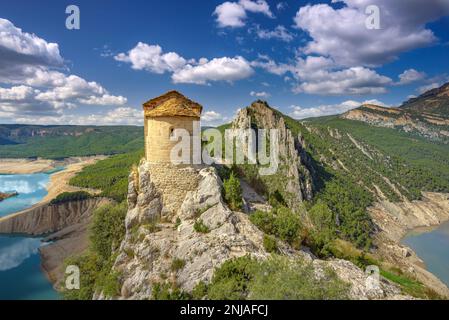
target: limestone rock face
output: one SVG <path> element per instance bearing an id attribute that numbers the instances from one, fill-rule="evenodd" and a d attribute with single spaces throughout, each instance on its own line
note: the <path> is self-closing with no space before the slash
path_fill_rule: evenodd
<path id="1" fill-rule="evenodd" d="M 197 190 L 188 192 L 182 204 L 180 211 L 180 217 L 183 219 L 192 219 L 196 213 L 203 212 L 221 202 L 221 192 L 222 184 L 213 167 L 209 167 L 199 172 L 199 176 L 201 177 Z"/>
<path id="2" fill-rule="evenodd" d="M 117 252 L 117 256 L 113 269 L 121 274 L 121 293 L 118 299 L 152 299 L 153 289 L 156 284 L 173 285 L 189 293 L 201 281 L 210 282 L 215 270 L 228 260 L 233 258 L 250 255 L 258 259 L 267 259 L 271 255 L 265 251 L 263 244 L 264 234 L 252 224 L 245 213 L 231 211 L 224 202 L 221 196 L 221 182 L 214 168 L 208 167 L 197 171 L 198 181 L 196 190 L 187 192 L 183 201 L 173 220 L 164 220 L 164 206 L 162 199 L 163 195 L 153 182 L 148 166 L 144 162 L 138 170 L 130 175 L 128 200 L 129 208 L 126 219 L 126 233 L 125 238 Z M 368 276 L 352 263 L 340 260 L 322 261 L 306 251 L 298 251 L 279 241 L 278 245 L 280 253 L 291 258 L 300 257 L 313 263 L 317 277 L 324 273 L 325 268 L 331 268 L 345 281 L 351 285 L 350 297 L 354 299 L 390 299 L 409 298 L 400 296 L 399 291 L 395 286 L 385 281 L 381 283 L 380 289 L 375 291 L 365 288 Z M 101 292 L 96 292 L 95 299 L 105 298 Z M 203 227 L 202 233 L 194 224 L 199 222 Z"/>
<path id="3" fill-rule="evenodd" d="M 164 210 L 161 195 L 151 180 L 151 175 L 144 164 L 138 173 L 130 174 L 129 192 L 128 196 L 129 208 L 126 219 L 126 236 L 119 250 L 114 268 L 123 274 L 123 282 L 120 299 L 142 299 L 151 298 L 154 283 L 174 283 L 183 290 L 190 292 L 199 281 L 211 281 L 214 269 L 220 266 L 225 260 L 249 254 L 261 258 L 269 257 L 263 248 L 263 234 L 251 223 L 245 214 L 230 211 L 221 198 L 221 182 L 212 166 L 198 171 L 198 186 L 196 190 L 188 192 L 175 218 L 176 224 L 162 220 Z M 194 223 L 199 220 L 209 229 L 207 233 L 195 232 Z M 174 270 L 172 264 L 175 259 L 181 259 L 185 265 L 179 270 Z"/>
<path id="4" fill-rule="evenodd" d="M 313 169 L 311 165 L 311 161 L 304 149 L 304 139 L 300 135 L 296 136 L 287 127 L 284 118 L 280 116 L 271 108 L 265 102 L 257 101 L 247 108 L 241 110 L 232 124 L 232 129 L 247 129 L 256 127 L 259 129 L 277 129 L 279 133 L 279 164 L 278 169 L 275 175 L 278 179 L 280 185 L 276 187 L 285 193 L 285 199 L 290 208 L 296 208 L 301 201 L 306 200 L 311 200 L 313 196 Z M 273 183 L 269 180 L 277 181 L 268 177 L 266 184 Z"/>
<path id="5" fill-rule="evenodd" d="M 351 299 L 360 300 L 396 300 L 413 299 L 409 296 L 403 295 L 398 287 L 381 277 L 377 278 L 366 273 L 349 261 L 338 259 L 333 259 L 328 261 L 318 260 L 319 259 L 312 261 L 316 271 L 317 272 L 325 267 L 329 268 L 335 272 L 340 279 L 350 284 L 350 288 L 349 295 Z"/>

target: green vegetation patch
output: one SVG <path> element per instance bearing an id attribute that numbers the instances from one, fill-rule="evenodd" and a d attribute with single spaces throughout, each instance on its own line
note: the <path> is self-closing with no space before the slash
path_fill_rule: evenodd
<path id="1" fill-rule="evenodd" d="M 57 205 L 62 204 L 73 201 L 79 201 L 86 200 L 93 197 L 91 194 L 85 191 L 79 191 L 75 192 L 65 192 L 58 195 L 57 197 L 50 201 L 50 205 Z"/>
<path id="2" fill-rule="evenodd" d="M 143 128 L 130 126 L 99 127 L 93 126 L 89 127 L 83 126 L 44 126 L 0 125 L 0 150 L 1 157 L 6 158 L 23 158 L 40 157 L 48 159 L 57 159 L 80 156 L 109 155 L 131 152 L 141 149 L 143 145 Z M 45 132 L 46 136 L 32 135 L 32 131 L 37 132 L 41 131 Z M 19 131 L 12 136 L 7 133 L 11 130 Z M 1 137 L 2 134 L 6 137 Z"/>
<path id="3" fill-rule="evenodd" d="M 69 183 L 74 186 L 86 188 L 98 189 L 102 191 L 100 195 L 111 198 L 119 202 L 125 200 L 126 198 L 128 187 L 128 178 L 132 166 L 137 165 L 143 156 L 143 149 L 132 153 L 114 156 L 104 160 L 99 161 L 95 164 L 85 167 L 81 172 L 71 179 Z"/>
<path id="4" fill-rule="evenodd" d="M 209 285 L 200 282 L 193 291 L 195 298 L 205 298 L 215 300 L 244 300 L 248 299 L 265 300 L 327 300 L 348 299 L 349 286 L 338 278 L 330 269 L 326 269 L 323 277 L 317 277 L 311 264 L 299 258 L 293 260 L 276 255 L 265 261 L 259 261 L 247 256 L 226 261 L 220 268 L 216 269 L 212 280 Z"/>
<path id="5" fill-rule="evenodd" d="M 113 253 L 117 250 L 125 235 L 125 220 L 127 209 L 126 201 L 122 203 L 106 205 L 99 208 L 94 212 L 92 224 L 90 231 L 90 247 L 83 255 L 69 258 L 65 261 L 65 265 L 75 265 L 79 267 L 80 271 L 80 290 L 67 290 L 63 291 L 63 298 L 70 300 L 87 300 L 91 299 L 95 291 L 102 291 L 108 297 L 113 297 L 118 295 L 121 287 L 120 282 L 120 273 L 111 270 L 117 256 Z"/>

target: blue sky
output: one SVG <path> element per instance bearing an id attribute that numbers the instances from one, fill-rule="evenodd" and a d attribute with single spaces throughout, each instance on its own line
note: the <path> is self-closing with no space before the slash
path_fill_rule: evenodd
<path id="1" fill-rule="evenodd" d="M 428 89 L 449 81 L 449 0 L 397 0 L 287 1 L 242 0 L 228 1 L 197 0 L 133 1 L 5 1 L 0 6 L 0 123 L 77 124 L 140 124 L 142 103 L 169 90 L 176 89 L 205 106 L 204 124 L 213 125 L 229 121 L 237 110 L 260 98 L 286 113 L 298 118 L 344 112 L 366 101 L 393 106 Z M 76 4 L 80 10 L 80 30 L 69 30 L 65 28 L 66 6 Z M 366 27 L 366 7 L 373 4 L 379 8 L 380 30 L 371 30 Z"/>

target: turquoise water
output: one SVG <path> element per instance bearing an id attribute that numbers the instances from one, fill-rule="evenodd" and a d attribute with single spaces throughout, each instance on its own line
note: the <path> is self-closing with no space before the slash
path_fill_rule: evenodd
<path id="1" fill-rule="evenodd" d="M 59 295 L 54 289 L 41 270 L 41 262 L 38 250 L 43 244 L 40 239 L 35 238 L 0 235 L 0 300 L 29 300 L 58 299 Z M 50 178 L 50 173 L 38 173 L 40 174 L 18 175 L 0 175 L 0 192 L 16 191 L 20 194 L 16 197 L 10 198 L 0 202 L 0 216 L 5 216 L 18 211 L 26 209 L 39 202 L 47 193 L 46 187 Z"/>
<path id="2" fill-rule="evenodd" d="M 0 175 L 0 192 L 11 192 L 15 191 L 19 193 L 17 197 L 12 197 L 0 202 L 0 217 L 29 208 L 40 201 L 47 193 L 46 187 L 50 178 L 50 174 L 44 173 L 37 173 L 39 174 L 16 175 Z"/>
<path id="3" fill-rule="evenodd" d="M 446 222 L 434 230 L 422 233 L 412 233 L 405 237 L 402 242 L 412 248 L 423 261 L 425 262 L 427 269 L 435 275 L 449 287 L 449 222 Z"/>

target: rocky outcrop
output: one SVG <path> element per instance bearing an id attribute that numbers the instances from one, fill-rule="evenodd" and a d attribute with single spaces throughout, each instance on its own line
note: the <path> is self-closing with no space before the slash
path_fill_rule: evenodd
<path id="1" fill-rule="evenodd" d="M 161 204 L 161 194 L 153 182 L 146 163 L 142 163 L 138 170 L 130 175 L 128 194 L 129 209 L 126 218 L 126 235 L 118 251 L 113 269 L 121 275 L 121 292 L 117 299 L 152 299 L 154 285 L 164 284 L 190 292 L 201 281 L 208 283 L 212 278 L 215 269 L 227 260 L 247 255 L 263 260 L 271 255 L 265 251 L 263 244 L 264 234 L 252 224 L 245 213 L 231 211 L 223 201 L 221 194 L 221 181 L 213 167 L 198 169 L 199 182 L 196 190 L 188 192 L 173 221 L 167 221 L 163 219 L 164 208 Z M 338 259 L 327 261 L 320 260 L 306 251 L 297 251 L 280 241 L 279 249 L 282 254 L 292 258 L 300 257 L 313 263 L 318 277 L 325 268 L 331 268 L 336 274 L 351 285 L 350 295 L 351 299 L 396 299 L 411 298 L 402 295 L 397 287 L 385 280 L 380 281 L 379 287 L 371 288 L 366 284 L 370 277 L 352 263 Z M 105 298 L 101 292 L 97 292 L 94 298 L 99 299 Z"/>
<path id="2" fill-rule="evenodd" d="M 16 192 L 6 193 L 0 192 L 0 202 L 6 199 L 17 196 L 19 194 Z"/>
<path id="3" fill-rule="evenodd" d="M 260 177 L 267 186 L 269 192 L 279 191 L 284 197 L 289 207 L 296 209 L 303 200 L 311 200 L 313 196 L 313 185 L 311 160 L 307 154 L 304 147 L 305 141 L 301 135 L 295 136 L 290 129 L 287 128 L 284 118 L 277 113 L 274 109 L 270 108 L 266 102 L 261 101 L 257 101 L 247 108 L 241 110 L 232 124 L 232 129 L 277 129 L 279 134 L 278 138 L 279 144 L 279 164 L 276 174 L 272 176 Z M 242 137 L 239 138 L 244 141 Z"/>
<path id="4" fill-rule="evenodd" d="M 259 257 L 266 257 L 267 253 L 263 250 L 263 235 L 249 220 L 244 214 L 233 212 L 224 204 L 221 195 L 221 182 L 213 167 L 197 170 L 199 181 L 197 190 L 188 192 L 177 214 L 173 219 L 175 223 L 163 220 L 163 208 L 161 204 L 161 195 L 152 182 L 150 172 L 144 163 L 137 173 L 131 174 L 128 197 L 129 209 L 126 218 L 126 236 L 120 248 L 114 269 L 122 274 L 123 282 L 120 298 L 131 299 L 144 299 L 152 297 L 152 288 L 157 283 L 168 283 L 190 292 L 199 281 L 210 281 L 214 269 L 229 259 L 249 254 Z M 172 264 L 176 260 L 182 261 L 182 268 L 174 269 Z M 201 224 L 201 231 L 195 225 Z M 136 180 L 136 174 L 140 179 Z"/>

